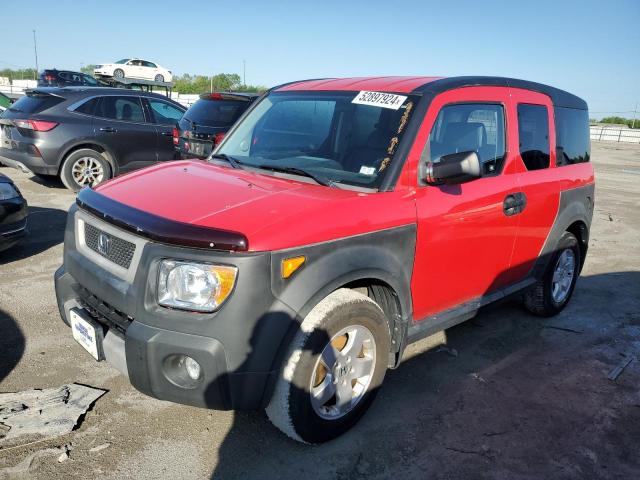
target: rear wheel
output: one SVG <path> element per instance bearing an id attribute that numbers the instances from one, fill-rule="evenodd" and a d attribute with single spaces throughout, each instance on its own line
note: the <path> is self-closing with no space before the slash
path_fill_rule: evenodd
<path id="1" fill-rule="evenodd" d="M 371 404 L 383 380 L 387 367 L 389 347 L 389 330 L 385 315 L 377 304 L 367 296 L 349 289 L 340 289 L 329 295 L 314 308 L 304 320 L 290 347 L 273 395 L 266 410 L 272 423 L 291 438 L 308 443 L 321 443 L 337 437 L 356 423 Z"/>
<path id="2" fill-rule="evenodd" d="M 105 158 L 101 153 L 91 149 L 81 149 L 75 151 L 68 155 L 63 164 L 60 175 L 61 180 L 67 188 L 76 192 L 86 186 L 94 187 L 103 182 L 111 178 L 111 169 L 109 164 Z"/>
<path id="3" fill-rule="evenodd" d="M 157 75 L 156 75 L 154 80 L 156 81 L 154 82 L 164 82 L 164 78 L 163 75 L 159 74 Z"/>
<path id="4" fill-rule="evenodd" d="M 114 78 L 124 78 L 124 72 L 123 70 L 118 68 L 114 70 L 113 75 Z"/>
<path id="5" fill-rule="evenodd" d="M 564 309 L 571 297 L 579 274 L 581 253 L 577 238 L 571 232 L 564 232 L 553 255 L 542 280 L 536 284 L 534 288 L 526 292 L 524 300 L 525 307 L 532 313 L 540 316 L 549 317 L 555 315 Z"/>

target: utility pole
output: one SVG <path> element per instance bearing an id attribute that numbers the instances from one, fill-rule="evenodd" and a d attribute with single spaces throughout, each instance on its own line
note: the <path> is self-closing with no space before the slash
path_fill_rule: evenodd
<path id="1" fill-rule="evenodd" d="M 210 78 L 210 92 L 213 93 L 213 74 Z"/>
<path id="2" fill-rule="evenodd" d="M 632 129 L 635 128 L 636 116 L 637 116 L 638 108 L 638 102 L 636 102 L 636 107 L 635 105 L 633 120 L 632 125 Z"/>
<path id="3" fill-rule="evenodd" d="M 35 79 L 37 79 L 38 71 L 39 71 L 38 60 L 37 49 L 36 34 L 36 30 L 33 30 L 34 49 L 35 55 L 35 60 L 36 68 L 35 75 Z"/>
<path id="4" fill-rule="evenodd" d="M 243 84 L 246 88 L 246 60 L 243 60 Z"/>

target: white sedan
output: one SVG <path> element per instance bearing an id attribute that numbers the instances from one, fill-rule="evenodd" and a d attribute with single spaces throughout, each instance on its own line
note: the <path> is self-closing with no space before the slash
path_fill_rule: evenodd
<path id="1" fill-rule="evenodd" d="M 112 77 L 117 79 L 122 78 L 132 78 L 150 80 L 158 82 L 172 82 L 172 72 L 165 68 L 155 63 L 140 59 L 123 59 L 113 63 L 109 63 L 96 65 L 94 71 L 94 75 L 108 77 Z"/>

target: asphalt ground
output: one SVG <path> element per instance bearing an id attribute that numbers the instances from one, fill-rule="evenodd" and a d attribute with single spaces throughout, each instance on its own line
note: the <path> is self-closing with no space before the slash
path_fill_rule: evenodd
<path id="1" fill-rule="evenodd" d="M 640 478 L 640 183 L 640 145 L 594 143 L 592 156 L 597 178 L 596 203 L 588 258 L 570 305 L 559 316 L 544 321 L 529 314 L 514 300 L 487 308 L 474 319 L 447 331 L 447 343 L 458 355 L 432 349 L 424 342 L 411 347 L 404 365 L 389 373 L 372 408 L 355 428 L 337 440 L 321 446 L 306 446 L 293 442 L 271 426 L 263 412 L 219 412 L 177 405 L 152 399 L 136 391 L 113 367 L 93 360 L 75 341 L 59 317 L 53 287 L 53 271 L 61 264 L 64 218 L 75 197 L 57 181 L 44 180 L 4 167 L 0 171 L 14 179 L 30 204 L 29 236 L 25 244 L 0 254 L 0 393 L 51 387 L 76 382 L 107 390 L 72 433 L 54 439 L 0 449 L 0 478 L 61 479 L 83 478 L 188 479 L 366 478 L 583 479 Z M 606 377 L 615 367 L 624 363 L 635 356 L 614 382 Z M 60 447 L 69 447 L 69 458 L 59 463 Z"/>

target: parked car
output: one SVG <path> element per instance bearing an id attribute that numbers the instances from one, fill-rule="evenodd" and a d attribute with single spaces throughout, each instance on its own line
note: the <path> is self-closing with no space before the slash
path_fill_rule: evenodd
<path id="1" fill-rule="evenodd" d="M 162 95 L 134 90 L 102 87 L 96 88 L 67 87 L 63 88 L 44 88 L 29 91 L 6 111 L 0 119 L 0 162 L 35 174 L 60 176 L 65 186 L 75 191 L 85 186 L 94 186 L 116 175 L 159 162 L 174 159 L 176 154 L 172 139 L 173 129 L 187 108 Z"/>
<path id="2" fill-rule="evenodd" d="M 239 93 L 215 92 L 200 95 L 200 99 L 193 104 L 185 113 L 174 132 L 174 142 L 182 158 L 205 158 L 209 156 L 216 145 L 220 142 L 227 131 L 259 95 L 252 93 Z"/>
<path id="3" fill-rule="evenodd" d="M 77 86 L 100 86 L 100 83 L 93 76 L 80 72 L 69 71 L 53 69 L 47 69 L 40 74 L 37 85 L 39 87 L 54 87 Z"/>
<path id="4" fill-rule="evenodd" d="M 123 59 L 113 63 L 97 64 L 94 70 L 94 75 L 98 76 L 113 77 L 118 79 L 125 78 L 132 78 L 150 80 L 157 82 L 171 82 L 173 79 L 172 72 L 165 68 L 153 62 L 135 58 L 133 59 Z"/>
<path id="5" fill-rule="evenodd" d="M 497 77 L 378 77 L 303 81 L 276 87 L 254 104 L 233 127 L 208 161 L 179 161 L 157 166 L 82 192 L 68 214 L 63 266 L 55 273 L 57 299 L 64 322 L 71 326 L 74 338 L 98 360 L 106 359 L 127 374 L 134 387 L 155 398 L 216 409 L 264 408 L 273 423 L 292 438 L 313 444 L 339 436 L 360 418 L 380 388 L 387 369 L 399 367 L 406 345 L 473 317 L 482 306 L 518 293 L 529 311 L 542 317 L 556 315 L 568 304 L 586 256 L 594 202 L 594 175 L 591 163 L 587 103 L 572 94 L 538 83 Z"/>
<path id="6" fill-rule="evenodd" d="M 19 190 L 8 176 L 0 174 L 0 252 L 5 250 L 13 246 L 22 240 L 25 235 L 28 215 L 28 208 L 26 200 L 23 198 Z"/>

